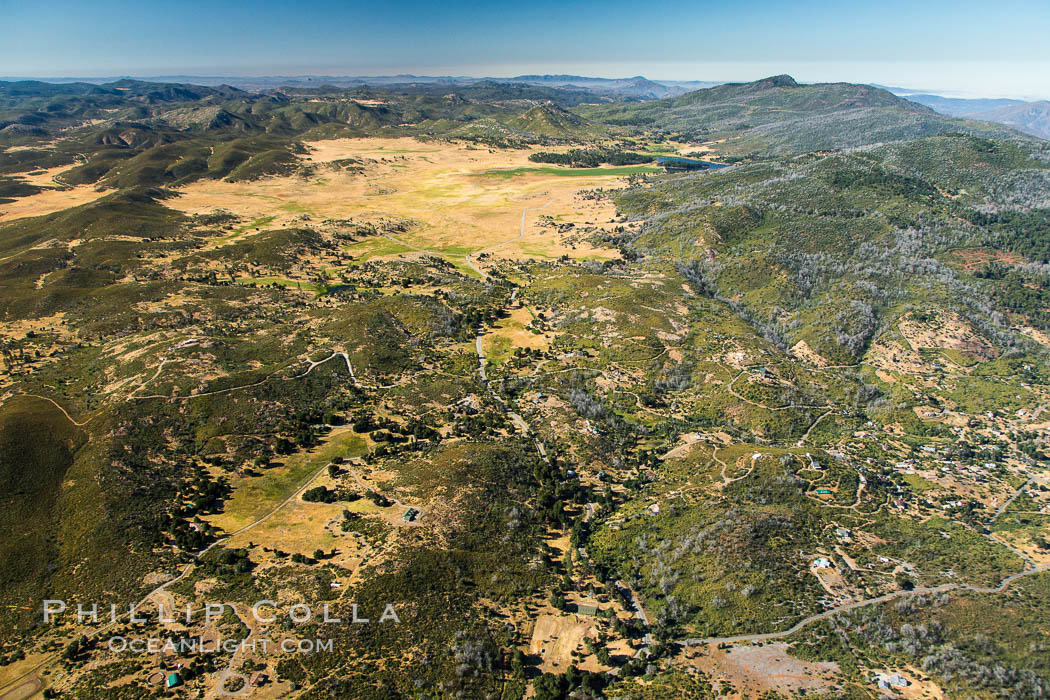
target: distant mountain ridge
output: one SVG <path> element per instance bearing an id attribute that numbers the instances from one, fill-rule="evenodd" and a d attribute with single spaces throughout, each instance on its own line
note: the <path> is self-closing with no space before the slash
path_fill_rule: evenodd
<path id="1" fill-rule="evenodd" d="M 940 113 L 952 116 L 964 116 L 1012 105 L 1025 104 L 1023 100 L 1004 98 L 953 98 L 932 94 L 910 94 L 901 96 L 908 100 L 922 104 Z"/>
<path id="2" fill-rule="evenodd" d="M 1050 101 L 1025 102 L 1021 100 L 1001 98 L 995 99 L 968 99 L 950 98 L 929 94 L 908 95 L 905 99 L 925 105 L 942 114 L 959 117 L 1005 124 L 1025 133 L 1050 140 Z"/>
<path id="3" fill-rule="evenodd" d="M 419 85 L 426 84 L 458 86 L 489 82 L 504 84 L 523 84 L 587 90 L 613 97 L 643 99 L 660 99 L 719 84 L 721 81 L 696 81 L 654 80 L 641 76 L 622 78 L 605 78 L 563 74 L 548 75 L 530 74 L 511 77 L 425 76 L 410 74 L 397 74 L 382 76 L 290 76 L 227 77 L 178 75 L 144 77 L 135 82 L 191 84 L 206 86 L 234 86 L 243 90 L 262 91 L 283 88 L 316 87 L 326 85 L 337 87 Z M 0 78 L 14 82 L 35 83 L 63 86 L 62 94 L 68 94 L 70 84 L 87 91 L 91 86 L 135 79 L 112 77 L 88 79 L 58 78 L 46 82 L 16 78 Z"/>
<path id="4" fill-rule="evenodd" d="M 122 78 L 106 83 L 80 82 L 71 82 L 59 83 L 35 80 L 4 81 L 0 80 L 0 99 L 23 97 L 43 97 L 59 95 L 115 95 L 132 94 L 173 101 L 195 100 L 217 96 L 228 98 L 245 95 L 245 91 L 225 83 L 207 86 L 193 83 L 160 82 Z"/>
<path id="5" fill-rule="evenodd" d="M 257 145 L 265 151 L 274 150 L 268 139 L 305 135 L 355 134 L 442 135 L 494 144 L 576 141 L 599 132 L 629 133 L 639 128 L 659 130 L 693 141 L 720 140 L 726 156 L 767 156 L 842 149 L 951 132 L 988 136 L 1020 136 L 1014 129 L 955 119 L 871 85 L 844 83 L 800 84 L 789 75 L 777 75 L 746 83 L 728 83 L 664 97 L 661 85 L 638 76 L 620 80 L 564 75 L 525 76 L 514 82 L 474 79 L 467 83 L 424 82 L 340 87 L 323 84 L 251 92 L 222 82 L 214 86 L 123 79 L 106 84 L 23 81 L 0 84 L 0 134 L 13 144 L 81 129 L 90 124 L 112 144 L 159 145 L 203 134 L 222 139 L 251 135 L 263 138 Z M 189 174 L 228 173 L 229 168 L 188 167 L 199 162 L 188 160 L 156 182 L 181 181 Z M 91 172 L 111 173 L 123 158 L 111 153 L 108 165 L 100 162 Z M 1017 122 L 1038 120 L 1038 114 L 1018 115 Z"/>
<path id="6" fill-rule="evenodd" d="M 298 141 L 346 136 L 438 136 L 499 147 L 541 144 L 578 143 L 608 130 L 568 110 L 580 104 L 602 101 L 596 94 L 579 88 L 482 81 L 460 86 L 440 84 L 404 85 L 389 88 L 362 86 L 341 89 L 322 85 L 254 93 L 223 84 L 213 86 L 121 80 L 99 85 L 83 82 L 54 84 L 41 81 L 0 82 L 0 195 L 0 203 L 41 190 L 3 172 L 26 172 L 30 160 L 47 167 L 70 166 L 62 175 L 63 185 L 94 184 L 118 188 L 179 186 L 202 178 L 238 180 L 289 172 L 297 166 Z M 55 143 L 46 150 L 7 151 L 10 146 L 36 146 L 42 143 Z"/>
<path id="7" fill-rule="evenodd" d="M 619 79 L 597 78 L 564 74 L 560 75 L 523 75 L 505 79 L 492 79 L 506 82 L 549 85 L 583 88 L 625 96 L 639 97 L 645 99 L 658 99 L 686 93 L 691 90 L 710 87 L 720 83 L 715 81 L 662 81 L 652 80 L 640 75 L 628 78 Z"/>
<path id="8" fill-rule="evenodd" d="M 1005 106 L 991 110 L 968 115 L 970 118 L 1006 124 L 1026 133 L 1046 139 L 1050 139 L 1050 100 Z"/>

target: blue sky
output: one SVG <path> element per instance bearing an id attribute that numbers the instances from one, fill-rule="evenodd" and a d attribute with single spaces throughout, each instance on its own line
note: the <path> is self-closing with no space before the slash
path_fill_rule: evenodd
<path id="1" fill-rule="evenodd" d="M 162 2 L 117 0 L 69 1 L 0 0 L 0 74 L 12 76 L 213 75 L 350 75 L 402 73 L 506 76 L 535 72 L 559 72 L 618 77 L 642 74 L 655 79 L 739 80 L 786 72 L 803 81 L 847 80 L 982 94 L 1050 97 L 1050 0 L 882 0 L 851 0 L 796 2 L 705 0 L 485 2 L 403 0 L 396 3 L 367 2 L 186 0 Z"/>

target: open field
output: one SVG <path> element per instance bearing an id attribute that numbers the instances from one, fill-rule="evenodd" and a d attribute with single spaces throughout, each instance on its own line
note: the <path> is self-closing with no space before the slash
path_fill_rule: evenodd
<path id="1" fill-rule="evenodd" d="M 536 167 L 525 167 L 487 170 L 479 174 L 481 176 L 501 179 L 526 175 L 537 175 L 565 177 L 605 177 L 617 175 L 621 176 L 634 174 L 660 172 L 659 167 L 639 166 L 602 167 L 590 168 L 567 168 L 550 166 Z"/>
<path id="2" fill-rule="evenodd" d="M 485 335 L 482 340 L 486 359 L 497 364 L 501 363 L 517 348 L 524 348 L 542 350 L 546 350 L 551 340 L 547 334 L 531 332 L 527 327 L 535 320 L 532 313 L 526 306 L 511 311 L 506 319 L 502 319 L 493 327 L 492 332 Z"/>
<path id="3" fill-rule="evenodd" d="M 541 668 L 544 672 L 564 672 L 572 662 L 572 653 L 581 647 L 587 638 L 595 635 L 595 625 L 591 620 L 572 614 L 557 615 L 543 614 L 536 619 L 529 648 L 530 653 L 541 657 L 543 661 Z"/>
<path id="4" fill-rule="evenodd" d="M 295 454 L 284 459 L 282 463 L 264 470 L 261 476 L 235 475 L 230 481 L 234 493 L 227 503 L 223 513 L 207 518 L 208 522 L 228 532 L 233 532 L 258 519 L 276 507 L 306 485 L 307 480 L 326 466 L 334 457 L 359 454 L 364 448 L 366 441 L 347 427 L 333 430 L 320 445 L 306 452 Z"/>
<path id="5" fill-rule="evenodd" d="M 94 201 L 104 196 L 107 192 L 98 190 L 92 185 L 78 185 L 73 187 L 61 188 L 52 182 L 50 187 L 34 194 L 18 198 L 10 202 L 0 203 L 0 223 L 28 217 L 40 216 L 57 212 Z"/>
<path id="6" fill-rule="evenodd" d="M 635 169 L 625 168 L 572 169 L 551 167 L 533 168 L 527 158 L 536 149 L 492 150 L 447 143 L 425 143 L 412 139 L 362 138 L 307 143 L 310 153 L 301 159 L 313 169 L 311 174 L 270 177 L 244 182 L 202 181 L 178 189 L 182 195 L 166 204 L 187 214 L 204 214 L 226 209 L 248 223 L 212 243 L 218 247 L 244 238 L 259 230 L 289 227 L 324 219 L 352 219 L 358 223 L 373 223 L 382 232 L 386 221 L 407 224 L 407 230 L 382 241 L 369 239 L 345 247 L 357 261 L 424 251 L 435 253 L 462 265 L 463 255 L 499 245 L 491 254 L 510 257 L 611 257 L 614 251 L 596 249 L 582 241 L 568 246 L 561 235 L 536 226 L 536 214 L 528 212 L 521 241 L 522 210 L 543 208 L 542 213 L 560 224 L 608 221 L 614 211 L 607 202 L 578 201 L 571 196 L 579 190 L 595 187 L 617 187 L 617 179 Z"/>

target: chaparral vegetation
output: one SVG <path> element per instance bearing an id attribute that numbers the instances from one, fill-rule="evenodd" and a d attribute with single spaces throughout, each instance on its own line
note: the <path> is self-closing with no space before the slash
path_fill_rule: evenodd
<path id="1" fill-rule="evenodd" d="M 1047 470 L 1050 376 L 1050 143 L 997 124 L 951 118 L 868 85 L 799 83 L 781 76 L 658 99 L 622 99 L 577 88 L 494 82 L 246 90 L 161 83 L 0 83 L 0 691 L 80 698 L 211 697 L 221 692 L 296 698 L 880 697 L 1041 698 L 1050 695 L 1050 474 Z M 236 642 L 213 653 L 112 651 L 112 637 Z M 268 614 L 302 602 L 355 625 Z M 44 600 L 66 600 L 68 611 L 43 625 Z M 98 620 L 76 613 L 76 604 L 100 606 Z M 321 639 L 333 652 L 296 653 Z"/>

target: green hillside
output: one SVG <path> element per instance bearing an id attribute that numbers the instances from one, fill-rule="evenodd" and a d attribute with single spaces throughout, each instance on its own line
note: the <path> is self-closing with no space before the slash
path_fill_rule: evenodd
<path id="1" fill-rule="evenodd" d="M 262 92 L 147 82 L 0 84 L 0 648 L 1 693 L 85 698 L 212 697 L 245 689 L 264 698 L 697 698 L 878 698 L 880 674 L 907 675 L 913 697 L 1050 698 L 1050 574 L 1050 144 L 992 125 L 948 118 L 869 85 L 800 85 L 786 75 L 647 101 L 543 84 L 495 82 L 300 87 Z M 111 649 L 110 638 L 332 641 L 332 649 L 220 647 L 209 653 Z M 44 599 L 119 605 L 118 621 L 40 623 Z M 160 619 L 157 603 L 198 610 L 189 621 Z M 250 621 L 256 601 L 277 602 L 274 621 Z M 143 622 L 130 620 L 126 606 L 154 592 Z M 293 604 L 311 606 L 311 620 L 288 620 Z M 702 158 L 710 168 L 683 170 L 672 163 Z M 200 613 L 206 602 L 223 604 L 217 620 Z"/>
<path id="2" fill-rule="evenodd" d="M 956 135 L 907 141 L 848 154 L 821 155 L 738 166 L 706 177 L 676 177 L 619 195 L 617 204 L 632 215 L 652 218 L 639 235 L 620 244 L 643 255 L 674 262 L 704 290 L 731 301 L 770 338 L 785 348 L 804 341 L 835 364 L 852 364 L 861 357 L 873 336 L 888 329 L 907 309 L 939 307 L 962 313 L 995 341 L 1009 344 L 1005 314 L 1016 311 L 1033 317 L 1041 326 L 1049 320 L 1034 291 L 1030 300 L 1015 287 L 1006 288 L 956 271 L 942 261 L 953 249 L 984 246 L 1010 251 L 1029 261 L 1045 261 L 1049 237 L 1039 215 L 1015 220 L 1027 222 L 1013 231 L 985 224 L 980 210 L 993 206 L 1005 218 L 1012 212 L 1046 212 L 1045 183 L 1050 172 L 1050 151 L 1045 146 Z M 1011 272 L 1019 286 L 1026 273 Z"/>
<path id="3" fill-rule="evenodd" d="M 857 147 L 868 144 L 929 136 L 951 131 L 1003 136 L 1014 133 L 1003 127 L 950 119 L 928 108 L 872 86 L 841 83 L 801 85 L 789 76 L 782 75 L 747 83 L 731 83 L 649 103 L 581 107 L 579 111 L 590 119 L 614 125 L 659 129 L 686 134 L 690 139 L 720 141 L 720 150 L 732 154 L 779 155 Z"/>

